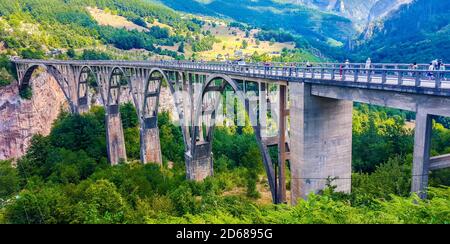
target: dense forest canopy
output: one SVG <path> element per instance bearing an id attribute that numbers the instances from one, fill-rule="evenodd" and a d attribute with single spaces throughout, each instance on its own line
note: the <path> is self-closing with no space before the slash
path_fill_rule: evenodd
<path id="1" fill-rule="evenodd" d="M 172 124 L 168 113 L 159 114 L 159 122 L 164 168 L 153 164 L 144 165 L 138 164 L 139 156 L 138 126 L 135 110 L 130 103 L 120 106 L 124 124 L 127 151 L 130 163 L 112 167 L 108 165 L 106 158 L 104 111 L 102 107 L 95 107 L 85 115 L 62 114 L 55 123 L 49 137 L 35 136 L 27 154 L 17 162 L 17 167 L 12 167 L 9 161 L 0 162 L 0 223 L 449 223 L 450 188 L 441 186 L 450 184 L 449 170 L 432 173 L 429 200 L 421 200 L 409 194 L 411 179 L 411 143 L 403 143 L 404 148 L 398 148 L 399 138 L 408 141 L 412 139 L 412 130 L 398 129 L 404 125 L 404 113 L 391 114 L 378 108 L 360 105 L 355 112 L 354 143 L 354 168 L 352 194 L 335 193 L 332 187 L 317 195 L 311 195 L 308 200 L 300 202 L 296 207 L 276 206 L 254 202 L 261 197 L 261 189 L 267 188 L 267 181 L 264 175 L 259 150 L 251 129 L 244 127 L 219 127 L 216 132 L 213 149 L 215 160 L 215 176 L 200 183 L 186 181 L 183 157 L 183 147 L 181 129 Z M 433 135 L 434 152 L 449 151 L 450 131 L 436 123 Z M 370 145 L 370 155 L 359 149 Z M 235 189 L 244 189 L 241 193 Z"/>

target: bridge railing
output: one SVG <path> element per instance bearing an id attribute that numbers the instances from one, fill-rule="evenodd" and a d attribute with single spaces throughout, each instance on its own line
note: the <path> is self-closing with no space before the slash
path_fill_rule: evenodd
<path id="1" fill-rule="evenodd" d="M 247 65 L 242 65 L 204 64 L 187 64 L 186 68 L 203 70 L 224 71 L 238 75 L 256 75 L 268 77 L 291 78 L 301 78 L 336 81 L 357 82 L 376 83 L 394 85 L 415 86 L 419 87 L 423 86 L 441 89 L 450 89 L 450 71 L 436 71 L 404 69 L 399 65 L 397 69 L 391 68 L 387 68 L 387 65 L 382 68 L 372 68 L 368 69 L 362 68 L 328 67 L 297 67 L 275 66 Z M 448 83 L 448 86 L 443 87 L 442 83 Z"/>
<path id="2" fill-rule="evenodd" d="M 340 68 L 340 67 L 353 69 L 355 68 L 360 69 L 366 69 L 366 63 L 347 63 L 349 64 L 343 63 L 310 63 L 311 67 Z M 371 63 L 369 68 L 378 69 L 411 69 L 413 64 L 401 63 L 393 64 L 385 63 Z M 271 65 L 280 67 L 284 66 L 301 67 L 306 67 L 306 62 L 298 63 L 299 62 L 291 63 L 287 62 L 285 63 L 277 62 L 275 63 L 271 63 Z M 422 63 L 417 65 L 417 70 L 428 70 L 430 64 Z M 443 64 L 446 70 L 450 70 L 450 64 Z"/>

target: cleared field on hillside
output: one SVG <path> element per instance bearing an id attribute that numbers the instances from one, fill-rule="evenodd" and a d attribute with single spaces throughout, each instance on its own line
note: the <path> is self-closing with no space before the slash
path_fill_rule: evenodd
<path id="1" fill-rule="evenodd" d="M 113 14 L 109 12 L 105 11 L 101 9 L 88 7 L 87 9 L 93 18 L 101 25 L 107 26 L 111 26 L 117 28 L 126 28 L 127 30 L 131 30 L 148 31 L 150 27 L 154 26 L 158 26 L 162 28 L 166 28 L 170 30 L 171 31 L 173 31 L 173 28 L 165 24 L 160 23 L 158 20 L 155 20 L 154 23 L 147 23 L 147 28 L 137 25 L 130 21 L 125 18 L 125 17 Z"/>
<path id="2" fill-rule="evenodd" d="M 259 30 L 254 29 L 250 31 L 247 38 L 245 32 L 237 28 L 227 26 L 225 22 L 215 22 L 215 26 L 213 26 L 211 21 L 203 26 L 203 31 L 208 31 L 220 41 L 213 45 L 213 50 L 198 53 L 200 58 L 208 60 L 216 60 L 219 55 L 223 57 L 228 57 L 231 59 L 235 59 L 241 56 L 250 56 L 255 52 L 260 54 L 267 53 L 271 55 L 279 55 L 284 48 L 291 49 L 295 47 L 294 43 L 271 43 L 267 41 L 261 41 L 257 44 L 255 36 L 259 31 Z M 244 50 L 243 45 L 244 40 L 248 45 Z"/>

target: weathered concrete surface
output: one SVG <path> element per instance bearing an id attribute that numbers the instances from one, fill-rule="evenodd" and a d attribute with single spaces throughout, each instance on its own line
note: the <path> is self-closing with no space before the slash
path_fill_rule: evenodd
<path id="1" fill-rule="evenodd" d="M 443 155 L 430 158 L 430 163 L 429 170 L 434 171 L 432 170 L 437 170 L 446 168 L 450 168 L 450 154 L 445 154 L 447 155 Z"/>
<path id="2" fill-rule="evenodd" d="M 404 93 L 378 90 L 372 90 L 357 88 L 340 87 L 336 86 L 322 85 L 312 85 L 312 94 L 318 96 L 336 99 L 340 99 L 358 102 L 387 107 L 394 108 L 416 112 L 420 109 L 424 110 L 429 114 L 450 117 L 450 97 L 444 97 L 425 95 Z"/>
<path id="3" fill-rule="evenodd" d="M 194 156 L 189 155 L 185 155 L 186 160 L 187 174 L 188 179 L 197 181 L 201 181 L 210 176 L 213 176 L 213 158 L 211 154 L 211 150 L 209 149 L 210 145 L 208 142 L 203 144 L 198 144 L 194 150 Z"/>
<path id="4" fill-rule="evenodd" d="M 154 128 L 148 129 L 142 128 L 141 131 L 141 155 L 142 163 L 146 164 L 147 163 L 156 163 L 162 165 L 162 159 L 160 143 L 159 130 L 158 128 Z"/>
<path id="5" fill-rule="evenodd" d="M 432 125 L 432 116 L 428 115 L 425 111 L 419 111 L 416 115 L 416 124 L 414 142 L 413 170 L 412 173 L 412 186 L 411 191 L 416 193 L 422 198 L 426 198 L 426 190 L 428 186 L 428 176 L 430 156 L 431 137 Z"/>
<path id="6" fill-rule="evenodd" d="M 108 158 L 111 165 L 116 165 L 122 162 L 127 160 L 123 130 L 120 114 L 116 113 L 114 114 L 110 114 L 106 115 L 106 121 L 107 143 L 107 148 Z"/>
<path id="7" fill-rule="evenodd" d="M 89 110 L 88 98 L 86 97 L 87 98 L 79 99 L 78 98 L 77 113 L 80 114 L 84 114 L 90 111 Z"/>
<path id="8" fill-rule="evenodd" d="M 350 192 L 351 188 L 352 132 L 352 116 L 353 102 L 319 97 L 311 95 L 311 85 L 303 83 L 289 83 L 290 100 L 291 132 L 291 194 L 292 204 L 296 205 L 298 198 L 306 198 L 309 193 L 316 193 L 325 188 L 329 178 L 336 178 L 332 183 L 336 188 L 337 191 Z"/>

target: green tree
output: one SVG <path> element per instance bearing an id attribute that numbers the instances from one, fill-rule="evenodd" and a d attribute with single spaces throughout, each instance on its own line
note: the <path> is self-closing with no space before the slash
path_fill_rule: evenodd
<path id="1" fill-rule="evenodd" d="M 103 123 L 99 122 L 91 113 L 86 115 L 64 115 L 56 121 L 49 137 L 52 145 L 56 147 L 59 147 L 74 151 L 82 150 L 88 153 L 88 155 L 99 160 L 102 157 L 106 157 L 105 153 L 106 151 L 106 142 L 105 144 L 106 132 Z"/>
<path id="2" fill-rule="evenodd" d="M 183 53 L 185 52 L 185 43 L 183 42 L 181 42 L 179 47 L 178 48 L 178 52 Z"/>
<path id="3" fill-rule="evenodd" d="M 111 224 L 126 223 L 126 217 L 130 210 L 128 204 L 118 191 L 114 184 L 106 180 L 99 180 L 86 186 L 81 186 L 80 193 L 81 201 L 75 205 L 73 223 L 98 224 Z"/>
<path id="4" fill-rule="evenodd" d="M 120 111 L 122 123 L 122 125 L 124 129 L 133 128 L 137 127 L 139 123 L 136 109 L 132 103 L 130 102 L 128 102 L 121 105 L 120 106 Z"/>
<path id="5" fill-rule="evenodd" d="M 241 47 L 243 48 L 241 49 L 246 49 L 248 46 L 248 42 L 245 40 L 243 40 L 242 43 Z"/>
<path id="6" fill-rule="evenodd" d="M 8 223 L 17 224 L 46 224 L 69 223 L 71 218 L 71 206 L 69 200 L 59 186 L 54 187 L 46 186 L 39 189 L 23 190 L 12 205 L 7 206 L 5 216 Z"/>
<path id="7" fill-rule="evenodd" d="M 68 49 L 67 54 L 68 57 L 72 59 L 76 57 L 76 54 L 74 49 L 73 48 L 69 48 L 71 49 Z"/>
<path id="8" fill-rule="evenodd" d="M 10 84 L 12 80 L 12 76 L 11 75 L 6 69 L 7 68 L 0 68 L 0 87 L 3 86 L 9 85 Z"/>
<path id="9" fill-rule="evenodd" d="M 0 186 L 1 184 L 0 191 L 0 199 L 4 199 L 10 197 L 12 194 L 17 193 L 20 188 L 20 179 L 18 173 L 18 171 L 14 168 L 12 166 L 10 161 L 1 161 L 0 159 Z"/>

